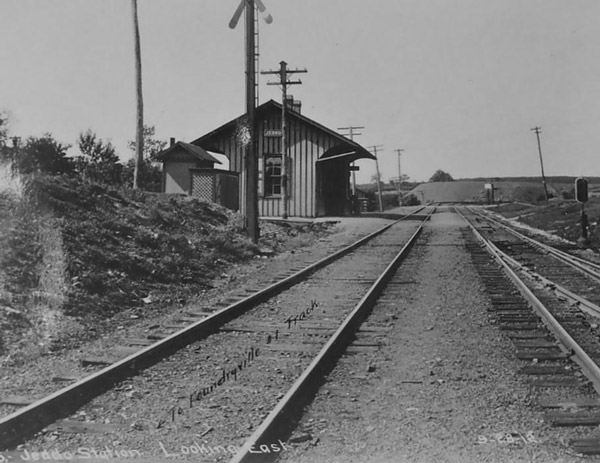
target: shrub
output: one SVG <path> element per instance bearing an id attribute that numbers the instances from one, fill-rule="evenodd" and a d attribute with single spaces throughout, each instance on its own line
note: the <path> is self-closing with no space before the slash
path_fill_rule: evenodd
<path id="1" fill-rule="evenodd" d="M 413 194 L 408 194 L 410 195 L 403 196 L 402 199 L 402 206 L 413 206 L 420 205 L 421 203 L 419 199 Z"/>

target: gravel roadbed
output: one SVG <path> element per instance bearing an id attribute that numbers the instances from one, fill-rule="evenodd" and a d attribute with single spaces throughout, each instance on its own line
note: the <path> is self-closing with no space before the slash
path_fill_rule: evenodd
<path id="1" fill-rule="evenodd" d="M 541 410 L 533 404 L 532 391 L 518 371 L 522 366 L 509 339 L 490 323 L 486 310 L 491 304 L 466 250 L 461 232 L 465 225 L 456 214 L 438 213 L 433 217 L 419 243 L 399 271 L 395 281 L 414 282 L 397 286 L 402 288 L 392 300 L 385 292 L 366 323 L 381 326 L 393 325 L 379 351 L 347 355 L 333 371 L 311 405 L 281 456 L 285 462 L 499 462 L 571 462 L 595 460 L 574 455 L 566 445 L 568 439 L 592 433 L 578 428 L 552 428 L 543 421 Z"/>
<path id="2" fill-rule="evenodd" d="M 260 289 L 290 270 L 319 260 L 334 250 L 345 246 L 391 222 L 390 220 L 370 218 L 341 218 L 329 235 L 310 245 L 268 258 L 258 258 L 247 264 L 235 266 L 219 280 L 214 282 L 215 288 L 198 295 L 196 300 L 185 303 L 177 303 L 170 307 L 156 307 L 150 303 L 147 307 L 125 313 L 115 318 L 113 331 L 94 341 L 81 345 L 77 349 L 51 352 L 23 365 L 2 365 L 0 373 L 0 396 L 33 399 L 41 398 L 63 387 L 70 382 L 56 382 L 51 379 L 57 377 L 82 378 L 102 368 L 102 366 L 82 366 L 81 359 L 105 356 L 110 349 L 123 344 L 126 339 L 144 338 L 159 331 L 164 331 L 161 327 L 174 325 L 176 320 L 186 316 L 189 311 L 197 311 L 203 307 L 212 307 L 217 303 L 235 295 L 243 294 L 250 289 Z M 0 417 L 18 410 L 18 406 L 0 404 Z"/>
<path id="3" fill-rule="evenodd" d="M 249 312 L 231 323 L 238 326 L 265 324 L 265 330 L 220 332 L 194 344 L 94 400 L 68 419 L 104 428 L 102 432 L 70 433 L 52 426 L 27 444 L 24 449 L 56 449 L 63 452 L 67 449 L 92 448 L 138 449 L 145 455 L 186 458 L 186 450 L 195 445 L 205 445 L 209 447 L 238 448 L 266 415 L 326 341 L 327 329 L 303 333 L 308 349 L 286 351 L 287 337 L 293 335 L 295 325 L 285 321 L 315 305 L 321 316 L 321 322 L 334 328 L 342 317 L 354 307 L 350 300 L 358 300 L 368 287 L 367 280 L 377 277 L 363 270 L 368 260 L 383 269 L 395 252 L 383 257 L 384 247 L 375 245 L 367 256 L 358 257 L 348 256 L 345 273 L 337 269 L 323 269 L 319 277 L 304 283 Z M 419 225 L 415 220 L 396 225 L 395 240 L 404 243 Z M 285 347 L 279 350 L 275 341 L 270 346 L 267 337 L 280 329 L 279 343 Z M 215 455 L 216 460 L 228 459 L 231 453 Z M 348 284 L 348 276 L 359 281 Z M 231 374 L 237 366 L 241 366 L 235 376 Z"/>

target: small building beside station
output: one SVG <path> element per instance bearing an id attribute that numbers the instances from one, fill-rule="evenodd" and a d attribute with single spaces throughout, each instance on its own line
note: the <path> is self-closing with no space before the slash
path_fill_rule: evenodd
<path id="1" fill-rule="evenodd" d="M 296 101 L 291 101 L 286 105 L 287 172 L 288 215 L 294 217 L 340 216 L 352 214 L 351 164 L 358 159 L 376 159 L 373 155 L 357 143 L 301 114 L 301 105 Z M 259 215 L 265 217 L 278 217 L 283 211 L 281 188 L 282 184 L 281 104 L 271 100 L 257 107 L 255 113 L 258 137 L 258 163 Z M 248 133 L 244 114 L 187 144 L 181 144 L 179 151 L 162 153 L 160 158 L 171 171 L 178 172 L 179 179 L 185 177 L 184 171 L 192 166 L 182 157 L 178 167 L 166 165 L 178 159 L 174 153 L 185 151 L 198 162 L 198 153 L 190 149 L 190 145 L 203 151 L 223 154 L 230 160 L 230 171 L 239 174 L 238 192 L 242 213 L 245 204 L 244 163 Z M 173 175 L 166 172 L 166 176 Z"/>
<path id="2" fill-rule="evenodd" d="M 156 160 L 163 163 L 162 189 L 164 193 L 177 194 L 186 194 L 220 204 L 233 210 L 239 210 L 239 174 L 228 170 L 215 169 L 215 164 L 223 164 L 216 157 L 199 146 L 171 139 L 170 147 L 158 154 Z"/>

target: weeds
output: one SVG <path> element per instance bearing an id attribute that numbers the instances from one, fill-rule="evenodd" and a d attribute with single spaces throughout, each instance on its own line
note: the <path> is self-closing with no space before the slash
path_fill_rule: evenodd
<path id="1" fill-rule="evenodd" d="M 10 345 L 20 359 L 70 343 L 72 336 L 65 327 L 86 328 L 81 336 L 87 338 L 117 313 L 127 310 L 153 310 L 172 301 L 173 295 L 185 298 L 212 286 L 212 281 L 233 264 L 250 259 L 257 254 L 258 248 L 245 235 L 241 216 L 213 204 L 194 198 L 164 195 L 124 189 L 114 190 L 79 179 L 66 176 L 19 179 L 14 189 L 19 195 L 0 192 L 0 305 L 4 301 L 22 314 L 6 318 L 0 308 L 0 347 Z M 263 237 L 260 244 L 277 248 L 294 234 L 296 243 L 308 244 L 310 240 L 297 230 L 290 232 L 269 224 L 270 237 Z M 322 234 L 324 230 L 317 228 L 310 236 Z M 151 293 L 152 304 L 148 305 L 147 298 Z"/>

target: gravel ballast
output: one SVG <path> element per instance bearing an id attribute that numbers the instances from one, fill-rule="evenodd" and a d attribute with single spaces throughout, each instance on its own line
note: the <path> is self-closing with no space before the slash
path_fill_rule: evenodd
<path id="1" fill-rule="evenodd" d="M 532 405 L 531 389 L 517 372 L 522 363 L 515 359 L 514 350 L 509 340 L 489 322 L 486 310 L 490 303 L 464 245 L 460 230 L 466 226 L 457 215 L 443 212 L 434 216 L 419 244 L 400 269 L 395 281 L 414 282 L 402 285 L 400 296 L 393 300 L 384 294 L 366 323 L 378 325 L 393 319 L 393 324 L 379 352 L 346 356 L 331 374 L 302 420 L 295 437 L 305 436 L 305 441 L 292 444 L 292 449 L 282 454 L 283 461 L 290 462 L 508 462 L 560 462 L 583 461 L 568 449 L 566 442 L 581 430 L 551 428 L 543 422 L 542 413 Z"/>

